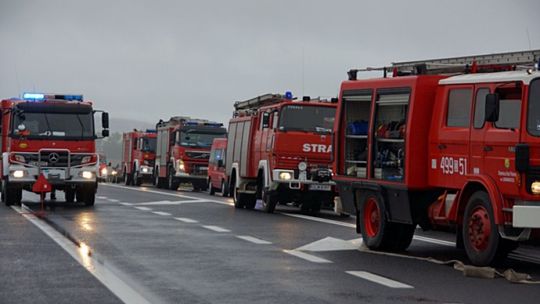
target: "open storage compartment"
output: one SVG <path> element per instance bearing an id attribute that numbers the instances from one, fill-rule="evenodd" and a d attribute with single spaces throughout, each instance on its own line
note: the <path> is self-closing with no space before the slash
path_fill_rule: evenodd
<path id="1" fill-rule="evenodd" d="M 343 98 L 345 127 L 345 154 L 344 165 L 345 167 L 343 171 L 345 175 L 354 177 L 363 178 L 367 178 L 368 144 L 368 140 L 370 121 L 370 117 L 372 101 L 372 90 L 356 90 L 344 92 Z"/>
<path id="2" fill-rule="evenodd" d="M 378 179 L 399 182 L 403 182 L 405 174 L 405 148 L 407 117 L 410 93 L 410 88 L 404 89 L 381 89 L 377 91 L 376 102 L 376 111 L 374 128 L 373 163 L 373 178 Z"/>

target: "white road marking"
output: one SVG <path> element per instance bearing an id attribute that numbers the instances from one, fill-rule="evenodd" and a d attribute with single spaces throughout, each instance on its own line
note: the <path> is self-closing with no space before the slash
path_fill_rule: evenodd
<path id="1" fill-rule="evenodd" d="M 304 215 L 288 213 L 281 212 L 279 213 L 287 216 L 299 218 L 314 221 L 330 224 L 347 227 L 350 228 L 356 228 L 356 226 L 357 225 L 348 223 L 332 220 L 321 218 Z"/>
<path id="2" fill-rule="evenodd" d="M 196 220 L 191 219 L 187 218 L 176 217 L 173 219 L 184 222 L 185 223 L 198 223 L 198 221 Z"/>
<path id="3" fill-rule="evenodd" d="M 133 204 L 131 203 L 123 202 L 118 203 L 125 206 L 133 206 Z"/>
<path id="4" fill-rule="evenodd" d="M 217 226 L 209 225 L 203 225 L 202 227 L 206 229 L 211 230 L 215 232 L 230 232 L 230 230 Z"/>
<path id="5" fill-rule="evenodd" d="M 106 200 L 107 198 L 108 197 L 102 196 L 96 196 L 97 199 Z"/>
<path id="6" fill-rule="evenodd" d="M 317 252 L 332 251 L 353 250 L 359 250 L 362 244 L 362 239 L 355 239 L 348 241 L 332 237 L 327 237 L 322 239 L 303 246 L 295 249 L 299 251 L 308 251 Z"/>
<path id="7" fill-rule="evenodd" d="M 138 206 L 147 205 L 151 205 L 149 206 L 158 205 L 177 205 L 195 203 L 199 203 L 206 202 L 205 200 L 201 199 L 197 200 L 193 200 L 179 201 L 170 201 L 166 200 L 162 201 L 146 202 L 140 203 L 136 203 L 133 205 L 140 205 Z"/>
<path id="8" fill-rule="evenodd" d="M 383 277 L 369 272 L 363 271 L 346 271 L 346 273 L 350 274 L 357 277 L 391 288 L 410 289 L 415 287 L 400 282 Z"/>
<path id="9" fill-rule="evenodd" d="M 314 263 L 332 263 L 332 261 L 322 258 L 303 252 L 295 250 L 283 250 L 283 252 L 303 259 Z"/>
<path id="10" fill-rule="evenodd" d="M 91 250 L 85 245 L 77 246 L 72 242 L 67 239 L 57 231 L 40 220 L 24 211 L 19 207 L 12 206 L 13 209 L 19 213 L 47 235 L 97 279 L 121 300 L 125 303 L 140 303 L 142 304 L 151 303 L 133 288 L 119 278 L 115 273 L 105 266 L 107 263 L 100 259 L 99 261 L 91 254 Z"/>
<path id="11" fill-rule="evenodd" d="M 217 200 L 207 199 L 202 199 L 199 197 L 190 196 L 186 195 L 167 192 L 164 192 L 155 190 L 151 190 L 147 188 L 143 187 L 139 188 L 129 187 L 119 185 L 107 184 L 103 184 L 104 186 L 123 189 L 135 191 L 151 193 L 170 196 L 177 197 L 186 198 L 196 200 L 201 200 L 201 202 L 209 202 L 224 205 L 233 206 L 235 205 L 231 202 L 225 202 Z"/>
<path id="12" fill-rule="evenodd" d="M 426 242 L 434 244 L 437 244 L 450 247 L 454 247 L 456 246 L 455 242 L 446 241 L 433 238 L 415 235 L 413 238 L 415 240 Z"/>
<path id="13" fill-rule="evenodd" d="M 134 207 L 137 209 L 143 211 L 152 211 L 152 209 L 147 207 Z"/>
<path id="14" fill-rule="evenodd" d="M 155 211 L 151 212 L 157 215 L 166 216 L 171 216 L 172 214 L 170 213 L 158 211 Z"/>
<path id="15" fill-rule="evenodd" d="M 119 202 L 119 200 L 117 199 L 106 199 L 110 202 Z"/>
<path id="16" fill-rule="evenodd" d="M 249 236 L 235 236 L 238 238 L 255 244 L 259 244 L 263 245 L 272 244 L 271 242 L 264 240 Z"/>

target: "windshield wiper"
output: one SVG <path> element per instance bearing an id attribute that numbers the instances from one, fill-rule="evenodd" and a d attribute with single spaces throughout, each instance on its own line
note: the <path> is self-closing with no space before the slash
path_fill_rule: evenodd
<path id="1" fill-rule="evenodd" d="M 43 113 L 44 115 L 44 116 L 47 126 L 48 133 L 49 131 L 51 136 L 53 134 L 53 132 L 50 126 L 47 114 L 45 113 Z"/>
<path id="2" fill-rule="evenodd" d="M 81 136 L 80 134 L 81 139 L 83 138 L 84 134 L 84 127 L 81 119 L 79 115 L 80 114 L 76 114 L 77 119 L 80 124 L 81 128 Z"/>

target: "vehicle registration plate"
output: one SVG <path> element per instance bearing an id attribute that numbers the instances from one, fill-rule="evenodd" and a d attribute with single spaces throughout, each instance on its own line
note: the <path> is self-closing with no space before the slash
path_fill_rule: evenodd
<path id="1" fill-rule="evenodd" d="M 330 191 L 331 189 L 331 185 L 330 185 L 313 184 L 309 186 L 309 190 L 320 191 Z"/>
<path id="2" fill-rule="evenodd" d="M 42 171 L 44 175 L 47 179 L 65 179 L 65 170 L 61 169 L 43 169 Z"/>

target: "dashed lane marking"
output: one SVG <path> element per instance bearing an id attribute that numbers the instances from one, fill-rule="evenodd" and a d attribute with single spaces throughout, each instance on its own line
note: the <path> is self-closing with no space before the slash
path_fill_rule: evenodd
<path id="1" fill-rule="evenodd" d="M 199 200 L 195 200 L 175 201 L 170 201 L 166 200 L 160 201 L 147 202 L 139 203 L 134 203 L 134 205 L 142 206 L 145 205 L 153 206 L 156 205 L 179 205 L 184 204 L 199 203 L 206 202 L 206 200 L 202 199 L 197 199 Z"/>
<path id="2" fill-rule="evenodd" d="M 393 280 L 389 279 L 385 277 L 374 274 L 369 272 L 363 271 L 347 271 L 345 272 L 349 274 L 381 285 L 392 288 L 409 289 L 413 288 L 415 287 Z"/>
<path id="3" fill-rule="evenodd" d="M 350 228 L 356 228 L 356 226 L 357 225 L 348 223 L 332 220 L 321 218 L 304 215 L 281 212 L 279 213 L 287 216 L 299 218 L 314 221 L 330 224 L 347 227 Z"/>
<path id="4" fill-rule="evenodd" d="M 198 223 L 198 221 L 196 220 L 191 219 L 187 218 L 176 217 L 173 219 L 186 223 Z"/>
<path id="5" fill-rule="evenodd" d="M 137 209 L 143 211 L 152 211 L 152 209 L 147 207 L 137 207 L 139 206 L 135 207 Z"/>
<path id="6" fill-rule="evenodd" d="M 295 250 L 283 250 L 283 252 L 314 263 L 332 263 L 332 261 L 303 252 Z"/>
<path id="7" fill-rule="evenodd" d="M 145 304 L 150 302 L 133 288 L 119 278 L 112 270 L 104 265 L 109 265 L 102 260 L 97 260 L 92 254 L 88 246 L 82 243 L 78 246 L 73 242 L 69 240 L 60 233 L 45 223 L 34 216 L 29 214 L 19 207 L 11 206 L 15 211 L 19 213 L 43 232 L 56 243 L 98 280 L 121 300 L 125 303 L 138 303 Z"/>
<path id="8" fill-rule="evenodd" d="M 117 199 L 112 199 L 108 198 L 106 199 L 110 202 L 119 202 L 119 200 Z"/>
<path id="9" fill-rule="evenodd" d="M 166 216 L 171 216 L 172 214 L 170 213 L 158 211 L 155 211 L 151 212 L 157 215 Z"/>
<path id="10" fill-rule="evenodd" d="M 131 203 L 123 202 L 118 203 L 125 206 L 133 206 L 133 204 Z"/>
<path id="11" fill-rule="evenodd" d="M 230 230 L 217 226 L 209 225 L 203 225 L 202 227 L 209 230 L 216 232 L 230 232 Z"/>
<path id="12" fill-rule="evenodd" d="M 107 198 L 108 197 L 102 196 L 96 196 L 97 199 L 106 200 Z"/>
<path id="13" fill-rule="evenodd" d="M 272 244 L 271 242 L 264 240 L 260 239 L 250 236 L 235 236 L 238 238 L 252 243 L 257 244 L 263 245 Z"/>

